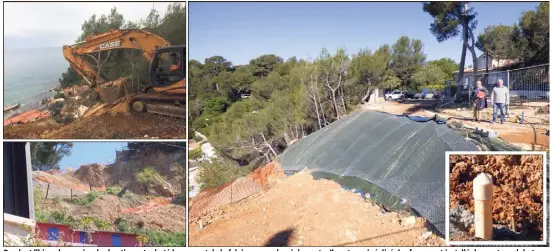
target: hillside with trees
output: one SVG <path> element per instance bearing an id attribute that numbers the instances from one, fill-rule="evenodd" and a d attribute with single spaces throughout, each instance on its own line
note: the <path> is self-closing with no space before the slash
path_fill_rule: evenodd
<path id="1" fill-rule="evenodd" d="M 169 5 L 165 13 L 162 17 L 157 9 L 152 9 L 146 18 L 139 20 L 125 20 L 124 16 L 114 7 L 108 15 L 103 14 L 99 16 L 93 15 L 81 25 L 81 33 L 75 42 L 83 41 L 86 37 L 100 34 L 108 31 L 112 29 L 141 29 L 152 32 L 166 39 L 173 45 L 185 45 L 185 41 L 186 27 L 185 4 L 177 2 Z M 148 61 L 144 59 L 139 51 L 124 49 L 117 49 L 95 53 L 86 58 L 96 69 L 100 76 L 108 80 L 113 80 L 122 77 L 129 76 L 133 76 L 132 80 L 137 82 L 144 86 L 148 85 Z M 59 80 L 61 88 L 64 88 L 81 84 L 84 80 L 70 67 L 64 72 Z"/>
<path id="2" fill-rule="evenodd" d="M 420 90 L 429 87 L 440 88 L 444 87 L 444 81 L 452 78 L 452 72 L 457 66 L 453 60 L 444 58 L 439 60 L 427 62 L 423 43 L 419 40 L 403 36 L 391 45 L 382 45 L 377 50 L 363 49 L 350 56 L 343 47 L 334 52 L 323 49 L 318 57 L 313 60 L 300 60 L 294 57 L 285 60 L 277 55 L 263 55 L 253 59 L 246 65 L 235 65 L 222 56 L 215 56 L 205 59 L 203 63 L 196 60 L 189 61 L 189 138 L 194 139 L 193 129 L 203 133 L 218 151 L 218 156 L 223 156 L 212 163 L 205 163 L 199 176 L 205 187 L 220 184 L 237 177 L 262 164 L 273 160 L 291 143 L 317 130 L 323 128 L 354 110 L 369 99 L 372 90 L 377 89 L 385 90 L 404 89 Z M 227 177 L 213 182 L 218 172 L 225 172 Z"/>
<path id="3" fill-rule="evenodd" d="M 84 164 L 75 169 L 64 167 L 60 169 L 60 161 L 66 156 L 71 155 L 73 144 L 58 142 L 32 142 L 31 147 L 31 159 L 33 166 L 33 192 L 36 221 L 43 223 L 52 223 L 70 226 L 74 229 L 112 231 L 136 234 L 144 246 L 185 246 L 185 239 L 186 161 L 187 142 L 128 142 L 125 148 L 115 152 L 116 159 L 111 163 L 104 164 L 100 162 Z"/>

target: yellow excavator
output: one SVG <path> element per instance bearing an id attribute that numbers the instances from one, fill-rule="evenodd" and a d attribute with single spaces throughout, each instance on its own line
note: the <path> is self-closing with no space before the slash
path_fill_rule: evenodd
<path id="1" fill-rule="evenodd" d="M 86 37 L 84 41 L 71 45 L 63 46 L 63 55 L 77 73 L 82 76 L 87 83 L 98 92 L 101 99 L 108 103 L 112 103 L 124 96 L 130 97 L 129 102 L 130 108 L 136 112 L 147 112 L 183 118 L 187 117 L 185 103 L 186 99 L 185 80 L 186 75 L 185 62 L 185 45 L 173 46 L 165 39 L 153 33 L 142 30 L 132 29 L 134 30 L 112 30 L 98 35 Z M 100 76 L 94 67 L 84 58 L 93 53 L 116 49 L 133 49 L 140 50 L 142 56 L 149 61 L 149 87 L 139 89 L 138 93 L 128 91 L 129 77 L 120 78 L 112 81 L 106 81 Z"/>

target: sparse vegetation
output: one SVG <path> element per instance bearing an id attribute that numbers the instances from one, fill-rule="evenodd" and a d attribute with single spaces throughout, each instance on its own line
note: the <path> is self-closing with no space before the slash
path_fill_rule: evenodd
<path id="1" fill-rule="evenodd" d="M 71 201 L 75 204 L 84 206 L 87 205 L 88 205 L 95 201 L 96 199 L 100 194 L 99 192 L 95 191 L 91 191 L 83 197 L 79 198 L 75 198 Z"/>
<path id="2" fill-rule="evenodd" d="M 252 169 L 248 167 L 240 167 L 232 161 L 225 159 L 219 158 L 214 160 L 211 162 L 203 162 L 201 165 L 202 167 L 198 176 L 198 181 L 202 184 L 201 189 L 211 188 L 220 186 L 236 179 L 243 176 L 247 175 Z"/>
<path id="3" fill-rule="evenodd" d="M 133 151 L 129 151 L 128 155 L 117 160 L 117 164 L 105 166 L 95 166 L 89 167 L 59 176 L 58 183 L 50 183 L 58 188 L 53 189 L 51 184 L 48 199 L 45 199 L 45 186 L 35 186 L 33 191 L 35 206 L 35 217 L 38 222 L 62 224 L 69 226 L 73 229 L 80 229 L 118 231 L 127 233 L 138 234 L 137 238 L 143 245 L 152 246 L 184 246 L 184 220 L 179 216 L 178 220 L 183 222 L 182 229 L 178 223 L 176 228 L 175 222 L 171 222 L 170 226 L 162 226 L 143 219 L 134 215 L 136 211 L 145 208 L 150 212 L 152 205 L 148 203 L 153 199 L 158 203 L 158 193 L 143 194 L 140 190 L 142 185 L 157 191 L 162 183 L 164 192 L 172 193 L 172 197 L 180 192 L 176 199 L 172 201 L 173 205 L 166 205 L 165 201 L 156 206 L 165 206 L 170 214 L 179 214 L 175 209 L 181 207 L 184 213 L 187 196 L 184 191 L 186 172 L 185 168 L 186 158 L 186 153 L 179 143 L 174 146 L 162 145 L 164 147 L 181 150 L 168 153 L 164 150 L 159 150 L 157 143 L 148 143 L 144 145 L 138 144 L 133 145 Z M 77 190 L 89 190 L 89 185 L 98 186 L 97 177 L 105 174 L 106 180 L 114 180 L 119 182 L 105 183 L 106 187 L 104 191 L 91 191 L 85 194 L 80 191 L 73 190 L 73 199 L 69 199 L 69 190 L 59 189 L 65 187 L 61 183 L 67 181 L 82 188 Z M 117 210 L 122 216 L 117 219 L 111 215 L 103 216 L 96 213 L 89 213 L 90 210 L 101 209 L 108 206 L 110 210 Z M 116 197 L 123 189 L 124 185 L 128 190 L 121 198 Z M 162 216 L 163 220 L 174 220 L 174 218 Z M 52 173 L 42 173 L 40 177 L 52 175 Z M 33 177 L 44 183 L 39 177 Z M 96 171 L 106 171 L 100 174 Z M 181 237 L 183 242 L 178 242 Z"/>
<path id="4" fill-rule="evenodd" d="M 106 193 L 112 195 L 118 195 L 120 191 L 121 193 L 122 188 L 120 187 L 107 187 L 106 189 Z"/>
<path id="5" fill-rule="evenodd" d="M 139 234 L 140 238 L 148 240 L 149 246 L 185 246 L 185 233 L 183 232 L 170 233 L 162 231 L 157 231 L 149 229 L 142 228 L 132 223 L 126 219 L 122 218 L 118 218 L 114 223 L 119 231 L 124 232 Z"/>
<path id="6" fill-rule="evenodd" d="M 145 184 L 154 184 L 158 182 L 160 178 L 160 177 L 159 173 L 155 171 L 152 167 L 148 167 L 143 170 L 135 174 L 135 176 L 138 182 Z"/>
<path id="7" fill-rule="evenodd" d="M 162 231 L 157 231 L 146 229 L 139 229 L 136 233 L 143 235 L 147 237 L 151 246 L 166 246 L 164 247 L 170 246 L 172 247 L 185 246 L 185 239 L 186 241 L 185 233 L 183 232 L 170 233 Z"/>
<path id="8" fill-rule="evenodd" d="M 97 218 L 93 218 L 94 222 L 94 223 L 96 226 L 98 228 L 102 230 L 107 230 L 111 228 L 113 224 L 110 222 L 104 221 L 101 219 Z"/>
<path id="9" fill-rule="evenodd" d="M 63 92 L 62 92 L 55 94 L 53 98 L 55 99 L 64 98 L 65 98 L 65 96 Z"/>

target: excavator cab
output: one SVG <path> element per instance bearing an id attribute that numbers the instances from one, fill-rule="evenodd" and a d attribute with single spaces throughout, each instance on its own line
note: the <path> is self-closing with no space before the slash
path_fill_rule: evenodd
<path id="1" fill-rule="evenodd" d="M 167 46 L 169 47 L 158 48 L 155 52 L 150 65 L 150 75 L 152 86 L 153 88 L 170 86 L 177 82 L 185 79 L 186 75 L 185 64 L 185 46 Z"/>

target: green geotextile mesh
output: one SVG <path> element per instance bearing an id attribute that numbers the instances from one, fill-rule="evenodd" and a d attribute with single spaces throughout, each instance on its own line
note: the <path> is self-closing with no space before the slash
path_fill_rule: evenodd
<path id="1" fill-rule="evenodd" d="M 281 167 L 285 171 L 298 171 L 305 168 L 320 173 L 327 173 L 332 176 L 349 177 L 356 177 L 377 186 L 386 192 L 377 196 L 369 195 L 378 202 L 397 209 L 399 203 L 405 204 L 413 210 L 430 221 L 438 231 L 444 234 L 445 210 L 445 151 L 477 151 L 478 147 L 471 140 L 467 140 L 452 129 L 443 124 L 439 124 L 432 120 L 427 122 L 417 122 L 407 117 L 375 112 L 356 112 L 300 140 L 287 148 L 280 158 Z"/>

